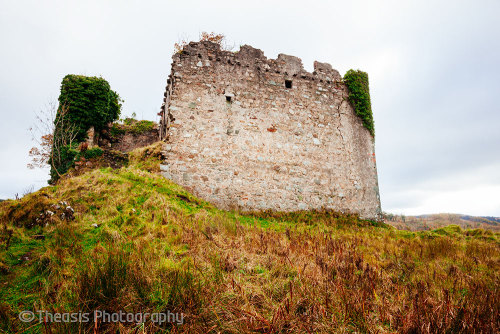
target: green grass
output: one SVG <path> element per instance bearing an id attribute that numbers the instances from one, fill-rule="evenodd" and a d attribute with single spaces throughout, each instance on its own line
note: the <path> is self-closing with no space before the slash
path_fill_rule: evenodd
<path id="1" fill-rule="evenodd" d="M 399 231 L 382 223 L 361 220 L 354 216 L 324 211 L 239 213 L 219 210 L 157 174 L 160 144 L 132 152 L 129 166 L 119 169 L 97 169 L 76 177 L 62 178 L 56 186 L 47 187 L 16 201 L 8 201 L 0 203 L 0 332 L 51 333 L 94 333 L 95 323 L 23 323 L 16 318 L 22 310 L 61 312 L 104 310 L 111 312 L 184 312 L 186 322 L 180 326 L 168 324 L 97 323 L 98 333 L 134 332 L 139 326 L 144 333 L 171 332 L 219 333 L 266 332 L 419 332 L 427 328 L 432 332 L 469 332 L 473 329 L 494 332 L 499 330 L 500 283 L 499 234 L 477 230 L 463 230 L 455 226 L 422 232 Z M 41 222 L 36 221 L 38 215 L 63 200 L 75 210 L 74 220 L 61 219 L 59 212 Z"/>
<path id="2" fill-rule="evenodd" d="M 146 120 L 136 120 L 132 118 L 126 118 L 120 123 L 114 122 L 111 128 L 110 132 L 113 137 L 117 137 L 126 133 L 131 133 L 137 135 L 144 134 L 142 133 L 148 132 L 154 129 L 157 125 L 155 122 Z"/>

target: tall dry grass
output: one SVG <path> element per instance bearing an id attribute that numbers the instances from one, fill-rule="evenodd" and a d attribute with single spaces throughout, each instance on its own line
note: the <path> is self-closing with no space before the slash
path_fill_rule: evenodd
<path id="1" fill-rule="evenodd" d="M 137 153 L 129 167 L 118 170 L 102 169 L 71 178 L 15 201 L 0 203 L 1 234 L 0 246 L 0 329 L 7 333 L 159 333 L 301 333 L 362 332 L 385 333 L 498 332 L 500 327 L 499 252 L 498 234 L 478 230 L 463 230 L 453 227 L 427 232 L 398 231 L 387 225 L 329 211 L 285 213 L 266 212 L 242 213 L 221 211 L 154 173 L 157 149 L 151 148 Z M 16 317 L 21 310 L 68 312 L 104 310 L 108 312 L 181 312 L 185 314 L 184 324 L 130 323 L 23 323 Z M 75 210 L 75 220 L 60 219 L 57 214 L 35 224 L 38 214 L 59 201 L 67 201 Z"/>

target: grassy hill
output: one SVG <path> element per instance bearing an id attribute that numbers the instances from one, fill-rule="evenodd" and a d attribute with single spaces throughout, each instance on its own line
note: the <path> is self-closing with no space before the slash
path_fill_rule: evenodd
<path id="1" fill-rule="evenodd" d="M 500 218 L 496 217 L 483 217 L 458 214 L 442 213 L 440 214 L 431 214 L 415 216 L 406 216 L 386 214 L 384 221 L 389 224 L 399 229 L 414 231 L 430 230 L 444 227 L 450 225 L 457 225 L 464 229 L 477 229 L 479 228 L 496 232 L 500 232 Z"/>
<path id="2" fill-rule="evenodd" d="M 219 210 L 158 175 L 160 146 L 156 145 L 131 152 L 129 165 L 119 169 L 101 168 L 61 179 L 58 183 L 17 200 L 8 200 L 0 204 L 1 233 L 0 246 L 0 333 L 153 333 L 162 332 L 185 333 L 292 333 L 361 332 L 468 332 L 473 331 L 498 332 L 500 328 L 500 246 L 498 233 L 479 229 L 466 230 L 453 226 L 422 232 L 399 231 L 391 226 L 331 212 L 307 212 L 285 213 L 260 212 L 244 214 Z M 58 312 L 93 312 L 97 310 L 112 312 L 183 312 L 183 324 L 144 322 L 117 323 L 97 321 L 83 323 L 23 322 L 17 318 L 22 310 Z"/>

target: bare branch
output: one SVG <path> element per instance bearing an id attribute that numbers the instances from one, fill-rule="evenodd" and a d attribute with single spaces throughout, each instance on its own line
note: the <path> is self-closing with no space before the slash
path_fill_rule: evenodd
<path id="1" fill-rule="evenodd" d="M 217 44 L 220 45 L 221 49 L 228 51 L 231 51 L 234 47 L 234 45 L 230 45 L 226 42 L 226 38 L 225 35 L 221 34 L 217 34 L 213 32 L 209 33 L 205 32 L 201 32 L 199 36 L 199 40 L 200 42 L 205 41 L 209 41 Z M 177 53 L 181 53 L 184 47 L 188 44 L 188 39 L 186 38 L 182 38 L 179 42 L 174 44 L 175 52 Z"/>
<path id="2" fill-rule="evenodd" d="M 77 135 L 77 126 L 71 122 L 69 118 L 69 110 L 67 105 L 61 105 L 58 110 L 56 101 L 50 101 L 47 106 L 36 114 L 36 123 L 29 129 L 32 135 L 32 139 L 37 145 L 30 149 L 29 156 L 33 159 L 28 165 L 29 169 L 40 168 L 45 168 L 50 161 L 52 167 L 60 177 L 59 173 L 55 167 L 61 163 L 61 158 L 62 148 L 66 146 L 71 147 Z"/>

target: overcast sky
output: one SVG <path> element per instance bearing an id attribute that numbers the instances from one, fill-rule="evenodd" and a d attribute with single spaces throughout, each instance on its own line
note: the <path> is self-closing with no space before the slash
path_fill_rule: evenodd
<path id="1" fill-rule="evenodd" d="M 33 185 L 37 188 L 46 185 L 47 171 L 33 171 L 25 168 L 29 159 L 27 153 L 32 144 L 28 129 L 33 124 L 35 112 L 58 97 L 61 79 L 68 73 L 105 77 L 124 100 L 123 115 L 136 113 L 139 118 L 156 120 L 170 68 L 173 45 L 181 39 L 197 39 L 201 31 L 224 33 L 237 50 L 243 43 L 262 49 L 268 58 L 275 58 L 280 52 L 301 57 L 307 70 L 311 70 L 314 60 L 330 63 L 343 74 L 350 68 L 366 70 L 369 74 L 376 133 L 376 150 L 382 208 L 388 212 L 410 214 L 452 212 L 476 215 L 500 215 L 500 0 L 450 1 L 294 1 L 230 1 L 60 0 L 0 0 L 0 169 L 0 198 L 10 198 Z"/>

